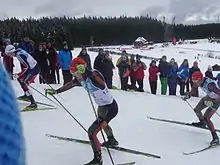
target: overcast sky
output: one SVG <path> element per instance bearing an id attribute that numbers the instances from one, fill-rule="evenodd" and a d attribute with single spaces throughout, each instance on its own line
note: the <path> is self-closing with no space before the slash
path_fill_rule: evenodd
<path id="1" fill-rule="evenodd" d="M 79 17 L 84 15 L 91 16 L 118 16 L 123 15 L 132 16 L 149 15 L 160 19 L 164 16 L 166 16 L 169 22 L 175 14 L 177 23 L 182 23 L 186 24 L 197 23 L 217 22 L 220 18 L 220 0 L 4 0 L 0 6 L 0 20 L 10 17 L 24 18 L 31 17 L 38 18 L 44 16 L 74 16 Z"/>

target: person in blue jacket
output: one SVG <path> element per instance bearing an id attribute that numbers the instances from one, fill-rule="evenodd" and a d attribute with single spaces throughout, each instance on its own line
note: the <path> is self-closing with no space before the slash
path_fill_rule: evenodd
<path id="1" fill-rule="evenodd" d="M 29 37 L 24 37 L 24 41 L 19 44 L 18 48 L 22 48 L 20 49 L 24 50 L 28 53 L 33 57 L 34 55 L 34 49 L 32 43 L 30 41 Z"/>
<path id="2" fill-rule="evenodd" d="M 72 60 L 72 54 L 68 47 L 68 46 L 67 42 L 64 42 L 63 44 L 64 48 L 63 49 L 59 51 L 58 58 L 58 62 L 60 67 L 62 71 L 64 83 L 64 85 L 67 83 L 72 80 L 72 76 L 70 72 L 70 64 Z"/>
<path id="3" fill-rule="evenodd" d="M 183 62 L 178 69 L 177 75 L 178 77 L 178 83 L 180 86 L 180 94 L 181 96 L 185 95 L 185 87 L 188 81 L 189 77 L 189 66 L 187 58 L 186 60 L 185 58 Z"/>
<path id="4" fill-rule="evenodd" d="M 169 95 L 176 95 L 177 82 L 177 78 L 178 64 L 176 63 L 174 58 L 172 58 L 169 63 L 168 79 L 169 93 Z"/>

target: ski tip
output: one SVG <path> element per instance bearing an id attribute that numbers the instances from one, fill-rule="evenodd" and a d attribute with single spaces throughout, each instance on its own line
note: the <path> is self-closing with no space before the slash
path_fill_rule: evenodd
<path id="1" fill-rule="evenodd" d="M 131 165 L 135 164 L 134 160 L 133 162 L 130 162 L 118 164 L 115 165 Z"/>
<path id="2" fill-rule="evenodd" d="M 184 152 L 181 154 L 186 155 L 190 155 L 192 153 L 188 153 Z"/>

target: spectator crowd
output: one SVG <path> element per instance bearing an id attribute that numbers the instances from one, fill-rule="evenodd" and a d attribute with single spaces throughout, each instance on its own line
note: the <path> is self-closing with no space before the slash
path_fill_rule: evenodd
<path id="1" fill-rule="evenodd" d="M 142 61 L 140 55 L 133 56 L 129 56 L 125 50 L 122 52 L 115 65 L 113 63 L 109 51 L 104 51 L 103 49 L 99 49 L 98 54 L 95 59 L 94 63 L 93 68 L 101 72 L 106 81 L 106 83 L 109 89 L 115 88 L 112 86 L 113 70 L 117 67 L 120 79 L 121 85 L 121 90 L 132 90 L 142 92 L 144 92 L 144 83 L 145 71 L 148 71 L 150 88 L 152 94 L 156 94 L 157 90 L 158 80 L 161 84 L 161 94 L 166 95 L 168 90 L 170 95 L 177 95 L 177 87 L 179 84 L 180 92 L 180 96 L 185 95 L 185 92 L 189 92 L 191 87 L 193 86 L 192 78 L 192 74 L 197 71 L 201 71 L 196 60 L 191 68 L 187 59 L 184 59 L 182 63 L 179 66 L 173 57 L 168 62 L 166 56 L 162 56 L 160 60 L 158 66 L 156 60 L 152 60 L 149 67 Z M 60 84 L 60 78 L 59 71 L 62 70 L 63 86 L 73 78 L 70 72 L 70 64 L 73 57 L 71 50 L 70 50 L 66 41 L 63 42 L 63 47 L 58 52 L 56 49 L 50 42 L 44 42 L 40 43 L 36 48 L 34 42 L 29 39 L 29 37 L 24 37 L 24 41 L 16 45 L 15 44 L 16 48 L 25 50 L 27 52 L 37 60 L 40 71 L 39 79 L 40 83 L 55 84 Z M 11 43 L 10 39 L 5 39 L 3 43 L 3 48 L 1 52 L 3 59 L 3 63 L 5 68 L 13 80 L 13 58 L 5 55 L 4 53 L 4 49 L 7 45 Z M 91 60 L 86 48 L 83 46 L 78 56 L 84 59 L 87 63 L 88 70 L 92 68 Z M 212 71 L 213 71 L 210 65 L 204 75 L 210 79 L 217 80 L 219 77 L 214 77 Z M 196 91 L 193 96 L 198 98 L 199 94 L 198 91 Z"/>

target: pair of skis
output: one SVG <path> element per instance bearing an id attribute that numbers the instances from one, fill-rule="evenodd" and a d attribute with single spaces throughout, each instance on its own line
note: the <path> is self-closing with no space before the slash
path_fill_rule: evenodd
<path id="1" fill-rule="evenodd" d="M 146 117 L 151 120 L 159 121 L 167 123 L 171 123 L 181 125 L 189 126 L 203 129 L 210 130 L 206 127 L 197 127 L 191 124 L 192 123 L 183 122 L 172 120 L 163 119 L 151 117 Z M 183 152 L 183 155 L 191 155 L 199 153 L 205 151 L 215 148 L 219 146 L 219 144 L 213 145 L 212 146 L 211 144 L 201 149 L 195 150 L 197 151 L 189 152 Z M 220 132 L 220 130 L 216 129 L 216 132 Z"/>
<path id="2" fill-rule="evenodd" d="M 36 101 L 37 106 L 38 105 L 42 105 L 47 107 L 41 107 L 33 108 L 27 107 L 21 110 L 21 112 L 35 111 L 40 110 L 50 110 L 57 109 L 57 108 L 50 104 L 48 104 Z M 30 102 L 31 101 L 27 100 L 18 99 L 18 100 L 26 102 Z"/>
<path id="3" fill-rule="evenodd" d="M 148 157 L 156 158 L 160 159 L 161 158 L 160 156 L 148 153 L 139 151 L 137 150 L 130 149 L 118 146 L 113 146 L 115 147 L 109 147 L 109 149 L 113 149 L 119 151 L 128 153 L 132 154 L 145 156 Z M 80 143 L 83 144 L 90 144 L 90 141 L 78 139 L 74 138 L 66 137 L 59 136 L 48 134 L 45 135 L 50 138 L 55 138 L 55 139 L 67 141 Z M 119 165 L 132 165 L 136 163 L 134 162 L 126 162 L 128 163 L 116 164 Z"/>

